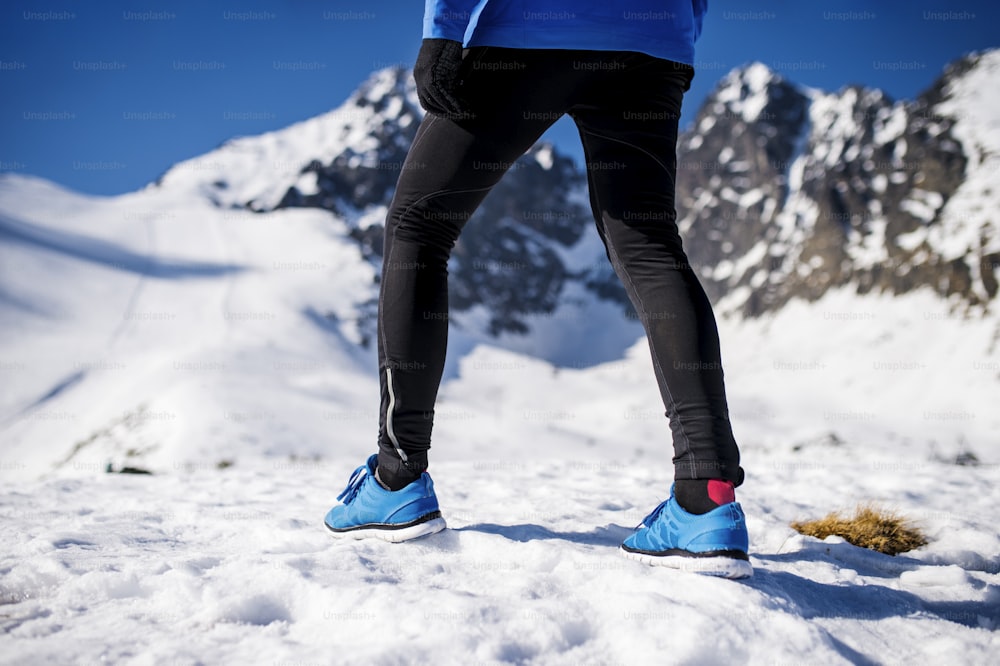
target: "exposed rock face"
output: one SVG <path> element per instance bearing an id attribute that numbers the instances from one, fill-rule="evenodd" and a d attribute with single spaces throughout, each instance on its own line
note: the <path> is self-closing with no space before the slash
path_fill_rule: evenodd
<path id="1" fill-rule="evenodd" d="M 689 254 L 713 300 L 729 295 L 727 304 L 752 317 L 780 307 L 793 298 L 817 299 L 832 287 L 854 285 L 860 294 L 874 290 L 899 294 L 924 286 L 971 306 L 982 305 L 996 295 L 995 221 L 985 220 L 974 229 L 964 229 L 961 238 L 946 238 L 945 228 L 966 226 L 955 220 L 964 206 L 946 207 L 967 180 L 971 146 L 964 146 L 954 127 L 963 121 L 947 103 L 963 93 L 963 78 L 984 58 L 984 67 L 997 60 L 995 52 L 957 62 L 926 92 L 913 102 L 892 102 L 881 91 L 853 87 L 831 94 L 795 87 L 758 64 L 730 73 L 701 107 L 693 129 L 682 138 L 678 206 Z"/>

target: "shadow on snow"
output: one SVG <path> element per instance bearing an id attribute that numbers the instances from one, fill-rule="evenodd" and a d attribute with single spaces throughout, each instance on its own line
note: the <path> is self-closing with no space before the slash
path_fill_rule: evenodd
<path id="1" fill-rule="evenodd" d="M 107 241 L 75 233 L 44 228 L 0 215 L 0 239 L 19 243 L 113 269 L 145 276 L 163 279 L 178 279 L 219 276 L 246 270 L 239 265 L 167 259 L 141 254 Z"/>

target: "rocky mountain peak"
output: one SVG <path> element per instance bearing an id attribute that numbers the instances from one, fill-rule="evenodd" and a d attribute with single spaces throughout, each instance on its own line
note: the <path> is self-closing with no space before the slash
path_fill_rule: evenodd
<path id="1" fill-rule="evenodd" d="M 400 65 L 379 70 L 372 73 L 347 100 L 344 105 L 362 108 L 370 107 L 377 113 L 385 117 L 399 117 L 406 106 L 422 115 L 418 108 L 414 82 L 410 71 Z"/>
<path id="2" fill-rule="evenodd" d="M 713 106 L 713 112 L 741 118 L 745 123 L 754 123 L 758 121 L 767 121 L 775 119 L 776 115 L 768 112 L 775 102 L 798 92 L 796 87 L 771 70 L 763 63 L 755 62 L 733 70 L 721 80 L 708 100 Z"/>
<path id="3" fill-rule="evenodd" d="M 728 309 L 753 316 L 778 308 L 793 298 L 817 299 L 832 288 L 849 286 L 861 292 L 875 291 L 897 293 L 926 287 L 973 308 L 982 306 L 997 294 L 992 272 L 980 269 L 994 252 L 968 241 L 978 234 L 994 237 L 995 221 L 982 220 L 969 230 L 964 202 L 990 195 L 969 190 L 977 178 L 972 147 L 982 140 L 983 130 L 962 131 L 983 114 L 996 114 L 984 100 L 970 103 L 959 113 L 945 105 L 969 77 L 983 74 L 983 59 L 954 67 L 917 100 L 896 103 L 881 91 L 852 85 L 833 94 L 791 85 L 758 63 L 730 72 L 703 104 L 691 130 L 680 140 L 681 164 L 678 179 L 678 206 L 689 255 L 700 271 L 708 292 Z M 954 238 L 944 243 L 948 228 L 965 240 L 957 253 Z"/>

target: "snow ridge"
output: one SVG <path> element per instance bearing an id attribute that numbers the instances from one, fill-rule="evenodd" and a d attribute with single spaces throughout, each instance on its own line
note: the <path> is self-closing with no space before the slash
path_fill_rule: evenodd
<path id="1" fill-rule="evenodd" d="M 360 154 L 378 149 L 377 132 L 389 121 L 405 128 L 416 125 L 422 115 L 412 79 L 407 70 L 397 67 L 378 71 L 337 109 L 279 130 L 256 136 L 233 139 L 211 153 L 176 164 L 158 180 L 155 186 L 176 192 L 178 196 L 203 196 L 218 206 L 262 211 L 276 209 L 290 188 L 297 187 L 308 190 L 316 186 L 307 179 L 306 166 L 315 161 L 326 163 L 350 149 Z M 349 166 L 360 167 L 362 157 Z"/>

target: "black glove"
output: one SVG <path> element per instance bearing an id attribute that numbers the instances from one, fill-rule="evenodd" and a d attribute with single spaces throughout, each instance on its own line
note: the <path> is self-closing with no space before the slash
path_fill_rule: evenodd
<path id="1" fill-rule="evenodd" d="M 419 101 L 425 110 L 447 117 L 462 116 L 466 115 L 466 105 L 458 94 L 460 66 L 462 62 L 463 46 L 461 42 L 445 39 L 424 39 L 413 70 Z"/>

